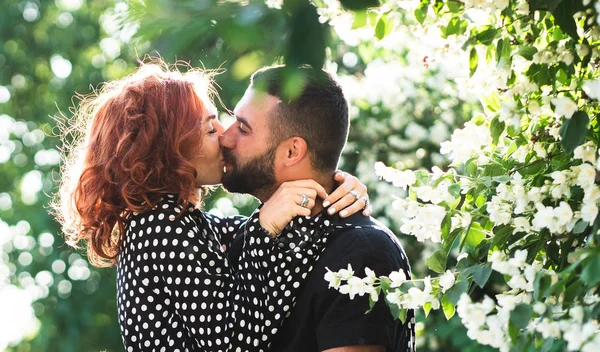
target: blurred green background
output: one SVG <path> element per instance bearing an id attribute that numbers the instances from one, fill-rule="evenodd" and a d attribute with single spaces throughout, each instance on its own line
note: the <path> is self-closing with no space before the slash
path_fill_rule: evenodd
<path id="1" fill-rule="evenodd" d="M 349 12 L 344 16 L 331 15 L 341 4 L 335 1 L 289 1 L 284 5 L 276 1 L 218 2 L 213 0 L 185 1 L 166 0 L 121 2 L 98 0 L 45 0 L 38 1 L 4 0 L 0 3 L 0 351 L 123 351 L 116 317 L 115 268 L 97 269 L 88 264 L 84 254 L 65 245 L 58 225 L 48 213 L 48 201 L 58 185 L 60 158 L 55 116 L 70 117 L 76 94 L 88 94 L 103 81 L 119 78 L 133 71 L 145 55 L 162 56 L 167 62 L 188 61 L 193 65 L 223 71 L 216 79 L 224 105 L 221 110 L 232 109 L 243 94 L 250 74 L 261 66 L 284 62 L 308 62 L 325 67 L 338 75 L 351 104 L 351 133 L 340 168 L 356 175 L 368 185 L 376 217 L 399 233 L 391 203 L 399 190 L 376 179 L 372 167 L 377 160 L 400 168 L 443 167 L 448 163 L 439 153 L 439 144 L 477 109 L 476 104 L 458 90 L 455 75 L 465 69 L 465 61 L 459 52 L 442 61 L 429 60 L 437 42 L 423 43 L 404 24 L 403 12 L 394 8 L 388 9 L 385 37 L 380 41 L 371 20 Z M 482 350 L 468 339 L 456 316 L 448 323 L 440 312 L 433 312 L 425 323 L 424 317 L 419 317 L 419 350 Z M 206 203 L 207 210 L 221 214 L 249 214 L 256 204 L 250 196 L 229 196 L 218 189 Z M 423 259 L 433 251 L 432 247 L 400 236 L 418 277 L 428 273 Z M 363 28 L 354 30 L 357 21 L 363 21 Z"/>

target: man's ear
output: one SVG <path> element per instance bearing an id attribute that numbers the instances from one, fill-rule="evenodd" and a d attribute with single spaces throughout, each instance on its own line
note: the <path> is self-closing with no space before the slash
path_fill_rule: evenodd
<path id="1" fill-rule="evenodd" d="M 306 141 L 301 137 L 295 136 L 290 138 L 282 143 L 282 153 L 284 153 L 282 160 L 285 167 L 289 167 L 299 163 L 304 160 L 307 156 L 308 150 Z"/>

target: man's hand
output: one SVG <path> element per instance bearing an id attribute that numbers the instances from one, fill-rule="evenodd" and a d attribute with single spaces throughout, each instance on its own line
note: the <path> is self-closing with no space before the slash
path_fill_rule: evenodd
<path id="1" fill-rule="evenodd" d="M 346 346 L 329 349 L 328 349 L 321 352 L 385 352 L 385 349 L 386 350 L 384 346 L 364 345 L 357 345 L 353 346 Z"/>

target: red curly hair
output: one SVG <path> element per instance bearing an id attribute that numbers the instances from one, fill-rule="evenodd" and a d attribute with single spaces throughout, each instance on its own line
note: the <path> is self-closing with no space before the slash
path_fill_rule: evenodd
<path id="1" fill-rule="evenodd" d="M 54 214 L 61 224 L 68 244 L 75 247 L 82 240 L 87 241 L 87 255 L 92 264 L 98 266 L 110 266 L 116 263 L 116 258 L 119 254 L 128 215 L 133 212 L 141 213 L 154 207 L 165 194 L 177 194 L 182 206 L 188 202 L 197 203 L 201 200 L 201 194 L 195 186 L 196 170 L 190 161 L 202 142 L 200 132 L 205 103 L 214 92 L 211 87 L 212 77 L 209 73 L 193 70 L 183 73 L 169 67 L 162 62 L 143 65 L 134 73 L 122 79 L 106 83 L 97 94 L 82 98 L 74 117 L 63 132 L 65 162 L 61 170 L 61 183 L 53 204 Z"/>

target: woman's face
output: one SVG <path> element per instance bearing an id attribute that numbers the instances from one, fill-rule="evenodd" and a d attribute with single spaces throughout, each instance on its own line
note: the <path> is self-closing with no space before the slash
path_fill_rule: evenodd
<path id="1" fill-rule="evenodd" d="M 217 110 L 208 98 L 201 99 L 205 108 L 202 115 L 201 143 L 191 161 L 197 171 L 196 184 L 197 187 L 220 184 L 222 179 L 224 164 L 223 158 L 219 142 L 219 136 L 224 132 L 224 128 L 217 118 Z"/>

